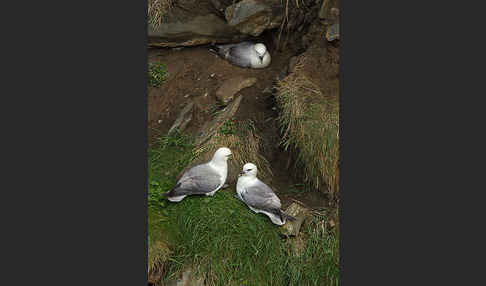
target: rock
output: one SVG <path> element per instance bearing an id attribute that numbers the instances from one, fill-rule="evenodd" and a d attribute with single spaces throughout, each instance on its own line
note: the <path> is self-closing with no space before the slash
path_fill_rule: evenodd
<path id="1" fill-rule="evenodd" d="M 204 286 L 204 277 L 198 277 L 194 274 L 194 270 L 192 268 L 188 268 L 183 272 L 182 277 L 181 279 L 172 281 L 167 284 L 169 286 Z"/>
<path id="2" fill-rule="evenodd" d="M 217 132 L 226 119 L 229 119 L 234 116 L 234 115 L 238 109 L 242 99 L 242 95 L 236 97 L 236 99 L 230 103 L 212 120 L 208 122 L 204 125 L 196 138 L 195 142 L 196 146 L 198 146 L 207 141 L 211 136 Z"/>
<path id="3" fill-rule="evenodd" d="M 330 219 L 329 224 L 329 225 L 331 228 L 335 226 L 335 223 L 333 219 Z"/>
<path id="4" fill-rule="evenodd" d="M 326 39 L 331 42 L 332 41 L 339 39 L 339 24 L 334 24 L 329 27 L 328 28 L 326 34 Z"/>
<path id="5" fill-rule="evenodd" d="M 251 86 L 256 83 L 257 79 L 253 77 L 245 79 L 243 76 L 239 76 L 226 80 L 216 92 L 216 96 L 224 105 L 228 104 L 239 91 L 243 89 Z"/>
<path id="6" fill-rule="evenodd" d="M 293 238 L 291 242 L 293 253 L 294 256 L 301 256 L 303 251 L 305 250 L 306 244 L 304 239 L 300 236 Z"/>
<path id="7" fill-rule="evenodd" d="M 224 18 L 226 8 L 232 4 L 233 4 L 233 1 L 231 0 L 210 0 L 210 2 L 213 8 L 216 9 Z"/>
<path id="8" fill-rule="evenodd" d="M 296 236 L 299 234 L 300 228 L 305 219 L 307 218 L 310 213 L 310 211 L 306 208 L 301 205 L 294 202 L 289 206 L 285 212 L 286 213 L 295 217 L 297 219 L 294 221 L 287 221 L 283 226 L 281 230 L 282 234 L 287 237 L 292 236 Z"/>
<path id="9" fill-rule="evenodd" d="M 262 92 L 262 94 L 267 95 L 272 95 L 273 93 L 272 87 L 266 87 Z"/>
<path id="10" fill-rule="evenodd" d="M 339 9 L 335 8 L 331 8 L 330 11 L 331 15 L 336 18 L 340 17 L 339 16 Z"/>
<path id="11" fill-rule="evenodd" d="M 168 47 L 191 46 L 217 42 L 223 43 L 242 40 L 247 37 L 241 34 L 234 28 L 230 26 L 221 18 L 213 14 L 208 14 L 206 15 L 199 15 L 185 20 L 163 23 L 155 29 L 149 25 L 148 30 L 148 38 L 149 46 L 162 47 Z"/>
<path id="12" fill-rule="evenodd" d="M 333 8 L 331 7 L 336 7 L 337 3 L 337 1 L 335 0 L 323 0 L 322 3 L 321 8 L 319 11 L 319 19 L 327 19 L 330 17 L 334 17 L 336 11 L 332 11 L 337 8 Z"/>
<path id="13" fill-rule="evenodd" d="M 288 67 L 289 72 L 293 72 L 298 60 L 298 57 L 296 56 L 292 56 L 294 57 L 290 58 L 289 62 Z"/>
<path id="14" fill-rule="evenodd" d="M 282 80 L 287 76 L 289 72 L 288 70 L 288 66 L 284 66 L 284 67 L 280 72 L 277 77 L 277 80 Z"/>
<path id="15" fill-rule="evenodd" d="M 280 4 L 273 1 L 243 0 L 227 7 L 225 11 L 225 17 L 229 25 L 230 26 L 235 28 L 242 33 L 254 36 L 259 36 L 264 30 L 275 28 L 279 26 L 283 18 L 283 8 Z"/>
<path id="16" fill-rule="evenodd" d="M 192 111 L 194 106 L 194 102 L 191 102 L 185 106 L 181 111 L 178 117 L 175 121 L 171 128 L 169 129 L 168 134 L 169 134 L 173 133 L 177 128 L 179 131 L 183 131 L 186 128 L 188 124 L 192 119 Z"/>

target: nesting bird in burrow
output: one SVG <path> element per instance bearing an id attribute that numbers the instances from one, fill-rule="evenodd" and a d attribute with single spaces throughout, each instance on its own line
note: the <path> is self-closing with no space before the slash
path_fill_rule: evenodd
<path id="1" fill-rule="evenodd" d="M 267 67 L 271 62 L 271 57 L 266 47 L 263 43 L 257 43 L 246 41 L 235 44 L 215 45 L 211 46 L 210 50 L 218 55 L 232 64 L 240 67 L 247 68 L 259 69 Z"/>

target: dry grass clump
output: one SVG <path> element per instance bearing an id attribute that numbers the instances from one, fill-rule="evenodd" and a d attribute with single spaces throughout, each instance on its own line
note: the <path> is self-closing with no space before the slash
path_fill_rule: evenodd
<path id="1" fill-rule="evenodd" d="M 250 162 L 254 163 L 258 168 L 258 177 L 262 179 L 269 179 L 272 175 L 269 162 L 260 154 L 262 146 L 261 142 L 262 140 L 258 133 L 252 120 L 237 121 L 229 119 L 225 121 L 218 131 L 207 141 L 200 146 L 196 146 L 193 151 L 194 155 L 194 159 L 191 166 L 209 161 L 217 149 L 221 147 L 228 147 L 232 152 L 232 159 L 228 161 L 228 177 L 227 182 L 235 182 L 244 164 Z"/>
<path id="2" fill-rule="evenodd" d="M 277 101 L 282 111 L 279 118 L 282 127 L 283 137 L 282 143 L 286 149 L 291 146 L 297 149 L 297 159 L 303 168 L 304 180 L 314 187 L 326 191 L 333 199 L 338 191 L 338 173 L 339 143 L 338 139 L 339 125 L 339 110 L 338 97 L 326 95 L 302 73 L 298 73 L 300 62 L 294 72 L 279 82 L 278 87 Z M 329 88 L 339 88 L 335 86 Z"/>
<path id="3" fill-rule="evenodd" d="M 158 26 L 159 26 L 162 21 L 162 17 L 173 7 L 174 1 L 175 0 L 148 0 L 148 12 L 149 24 L 151 24 L 154 28 Z"/>
<path id="4" fill-rule="evenodd" d="M 171 252 L 167 243 L 167 239 L 164 235 L 164 233 L 160 226 L 160 222 L 164 220 L 163 216 L 159 213 L 149 210 L 149 225 L 148 248 L 148 263 L 147 267 L 148 275 L 149 282 L 156 283 L 154 282 L 158 281 L 163 274 L 164 270 L 164 266 L 170 256 Z"/>
<path id="5" fill-rule="evenodd" d="M 164 242 L 160 241 L 155 241 L 154 243 L 150 243 L 148 251 L 148 277 L 150 283 L 155 283 L 160 280 L 160 278 L 163 274 L 164 270 L 164 266 L 167 261 L 170 254 L 171 253 L 168 247 Z"/>

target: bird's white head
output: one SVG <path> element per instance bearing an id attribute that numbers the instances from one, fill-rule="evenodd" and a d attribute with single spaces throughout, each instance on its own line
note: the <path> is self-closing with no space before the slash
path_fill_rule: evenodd
<path id="1" fill-rule="evenodd" d="M 257 53 L 260 57 L 263 57 L 267 51 L 266 47 L 265 45 L 261 43 L 258 43 L 254 45 L 254 48 Z"/>
<path id="2" fill-rule="evenodd" d="M 244 165 L 242 171 L 240 172 L 240 176 L 243 176 L 256 177 L 257 173 L 257 166 L 252 163 L 248 163 Z"/>
<path id="3" fill-rule="evenodd" d="M 212 160 L 218 162 L 223 161 L 225 162 L 231 157 L 232 153 L 230 149 L 225 147 L 221 147 L 214 153 L 213 158 Z"/>

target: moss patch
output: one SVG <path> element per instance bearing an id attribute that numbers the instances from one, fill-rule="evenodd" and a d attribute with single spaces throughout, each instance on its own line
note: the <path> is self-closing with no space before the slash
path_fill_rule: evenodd
<path id="1" fill-rule="evenodd" d="M 164 64 L 160 63 L 150 63 L 148 69 L 148 84 L 153 87 L 157 87 L 161 85 L 163 81 L 167 78 L 167 74 L 166 69 Z"/>

